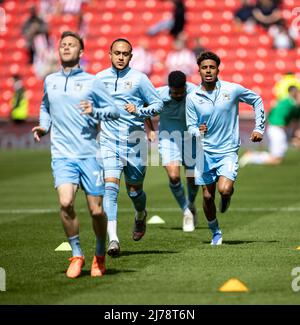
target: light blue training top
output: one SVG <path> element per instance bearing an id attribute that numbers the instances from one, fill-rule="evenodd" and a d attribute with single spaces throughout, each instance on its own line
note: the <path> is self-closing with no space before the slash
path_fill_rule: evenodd
<path id="1" fill-rule="evenodd" d="M 162 111 L 163 104 L 156 90 L 149 79 L 144 73 L 128 67 L 123 70 L 117 70 L 114 66 L 100 72 L 96 75 L 104 84 L 109 93 L 113 97 L 114 101 L 120 112 L 120 118 L 116 120 L 104 121 L 101 125 L 101 134 L 100 141 L 107 140 L 105 141 L 117 142 L 120 147 L 128 147 L 128 139 L 131 132 L 138 131 L 144 131 L 144 119 L 158 114 Z M 137 109 L 137 114 L 131 114 L 125 110 L 125 104 L 134 104 Z"/>
<path id="2" fill-rule="evenodd" d="M 265 124 L 265 116 L 262 98 L 254 92 L 238 84 L 224 81 L 217 81 L 215 89 L 209 92 L 202 89 L 201 84 L 193 91 L 187 95 L 186 104 L 186 116 L 188 131 L 193 135 L 200 136 L 199 125 L 206 122 L 208 130 L 203 139 L 203 147 L 205 152 L 220 154 L 224 153 L 237 151 L 240 146 L 238 108 L 239 102 L 243 102 L 253 106 L 255 114 L 255 124 L 254 131 L 264 134 Z"/>
<path id="3" fill-rule="evenodd" d="M 44 94 L 40 110 L 40 126 L 44 128 L 48 133 L 51 126 L 51 152 L 53 158 L 82 158 L 95 157 L 99 146 L 96 142 L 98 130 L 99 120 L 115 119 L 119 117 L 119 112 L 112 99 L 105 89 L 101 81 L 97 80 L 95 76 L 85 72 L 80 68 L 74 68 L 69 73 L 65 73 L 63 69 L 46 77 L 44 84 Z M 87 100 L 93 103 L 93 112 L 89 115 L 81 115 L 81 110 L 79 106 L 81 100 Z"/>
<path id="4" fill-rule="evenodd" d="M 159 117 L 159 132 L 164 131 L 173 132 L 171 131 L 177 130 L 182 132 L 187 131 L 186 120 L 186 96 L 181 101 L 177 101 L 170 96 L 170 87 L 168 86 L 158 87 L 157 90 L 164 104 L 163 109 Z M 186 82 L 186 94 L 188 94 L 193 91 L 196 87 L 194 83 Z"/>

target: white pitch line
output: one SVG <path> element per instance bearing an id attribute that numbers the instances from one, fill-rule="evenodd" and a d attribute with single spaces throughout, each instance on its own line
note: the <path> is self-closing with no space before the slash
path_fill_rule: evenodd
<path id="1" fill-rule="evenodd" d="M 300 207 L 285 207 L 277 208 L 259 207 L 247 208 L 237 207 L 235 208 L 230 208 L 229 212 L 230 211 L 235 212 L 300 212 Z M 6 209 L 0 209 L 0 214 L 39 214 L 58 213 L 59 211 L 58 209 L 51 208 L 47 209 L 10 209 L 12 210 Z M 178 208 L 166 207 L 164 208 L 147 208 L 147 211 L 152 212 L 173 212 L 182 211 Z M 134 208 L 120 208 L 119 211 L 122 212 L 132 212 Z M 78 212 L 87 212 L 87 209 L 77 209 Z"/>

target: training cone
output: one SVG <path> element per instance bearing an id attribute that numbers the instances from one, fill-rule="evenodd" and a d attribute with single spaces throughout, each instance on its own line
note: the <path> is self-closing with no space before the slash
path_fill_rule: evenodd
<path id="1" fill-rule="evenodd" d="M 148 221 L 147 224 L 164 224 L 165 222 L 164 220 L 157 215 L 152 216 Z"/>
<path id="2" fill-rule="evenodd" d="M 249 290 L 242 282 L 237 279 L 233 278 L 225 282 L 219 289 L 220 292 L 248 292 Z"/>
<path id="3" fill-rule="evenodd" d="M 300 246 L 299 245 L 296 249 L 296 250 L 300 250 Z"/>
<path id="4" fill-rule="evenodd" d="M 71 251 L 72 249 L 69 243 L 68 242 L 64 242 L 56 248 L 55 251 Z"/>

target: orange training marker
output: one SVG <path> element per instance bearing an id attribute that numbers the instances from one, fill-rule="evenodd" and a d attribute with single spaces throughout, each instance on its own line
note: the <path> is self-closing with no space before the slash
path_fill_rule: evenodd
<path id="1" fill-rule="evenodd" d="M 225 282 L 219 289 L 220 292 L 248 292 L 249 290 L 242 282 L 235 278 L 232 278 Z"/>

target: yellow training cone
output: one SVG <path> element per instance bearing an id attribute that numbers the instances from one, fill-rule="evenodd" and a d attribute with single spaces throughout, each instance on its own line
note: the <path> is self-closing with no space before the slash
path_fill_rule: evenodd
<path id="1" fill-rule="evenodd" d="M 55 251 L 71 251 L 72 249 L 69 243 L 68 242 L 64 242 L 56 248 Z"/>
<path id="2" fill-rule="evenodd" d="M 300 246 L 299 245 L 296 249 L 296 250 L 300 250 Z"/>
<path id="3" fill-rule="evenodd" d="M 233 278 L 225 282 L 219 289 L 220 292 L 248 292 L 249 290 L 242 282 L 237 279 Z"/>

